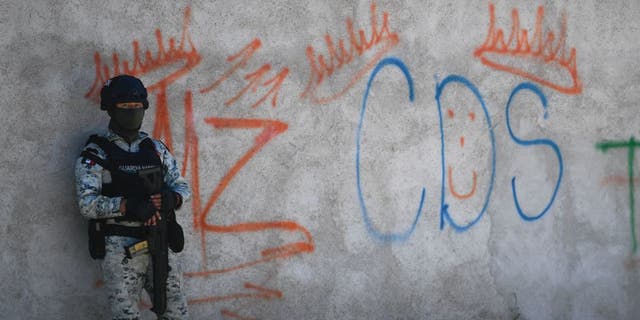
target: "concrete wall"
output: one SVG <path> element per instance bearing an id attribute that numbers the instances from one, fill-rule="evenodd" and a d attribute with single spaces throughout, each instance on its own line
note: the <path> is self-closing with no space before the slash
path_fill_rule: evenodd
<path id="1" fill-rule="evenodd" d="M 194 189 L 194 199 L 178 213 L 188 235 L 184 259 L 185 281 L 192 319 L 638 319 L 640 290 L 634 201 L 637 165 L 633 135 L 638 135 L 640 87 L 640 6 L 637 1 L 515 1 L 511 3 L 422 1 L 325 1 L 191 1 L 16 1 L 0 4 L 1 43 L 0 192 L 0 319 L 108 319 L 99 263 L 88 257 L 86 225 L 76 205 L 73 164 L 88 135 L 105 129 L 108 119 L 95 102 L 102 82 L 117 73 L 136 73 L 152 91 L 144 129 L 170 145 Z"/>

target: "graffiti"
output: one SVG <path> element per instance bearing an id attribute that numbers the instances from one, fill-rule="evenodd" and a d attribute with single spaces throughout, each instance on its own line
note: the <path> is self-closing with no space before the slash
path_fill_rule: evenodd
<path id="1" fill-rule="evenodd" d="M 435 100 L 437 105 L 440 125 L 441 163 L 440 230 L 444 229 L 445 222 L 453 229 L 458 232 L 463 232 L 468 230 L 480 221 L 488 208 L 494 185 L 496 168 L 496 149 L 494 131 L 489 112 L 481 93 L 471 81 L 459 75 L 451 75 L 436 84 Z M 485 118 L 488 140 L 491 146 L 489 154 L 490 158 L 490 173 L 486 183 L 487 191 L 481 202 L 482 206 L 478 212 L 470 215 L 466 212 L 464 214 L 473 217 L 466 222 L 461 222 L 454 218 L 451 205 L 451 199 L 447 199 L 447 184 L 450 193 L 456 200 L 467 200 L 477 194 L 478 176 L 476 169 L 472 171 L 472 187 L 467 193 L 459 193 L 453 185 L 453 165 L 447 165 L 444 118 L 445 112 L 448 121 L 453 120 L 457 113 L 451 108 L 443 108 L 443 95 L 447 87 L 454 84 L 460 86 L 471 93 L 472 97 L 482 109 L 482 114 Z M 423 188 L 417 212 L 412 223 L 404 232 L 390 233 L 381 232 L 376 229 L 369 215 L 363 193 L 364 187 L 360 178 L 361 173 L 360 164 L 362 127 L 372 83 L 379 72 L 388 65 L 398 67 L 406 78 L 409 91 L 409 101 L 413 103 L 415 98 L 413 80 L 407 67 L 399 58 L 384 58 L 374 69 L 368 81 L 363 99 L 359 125 L 356 134 L 356 165 L 355 163 L 358 196 L 362 215 L 367 232 L 376 239 L 385 242 L 407 241 L 415 230 L 418 221 L 421 215 L 425 200 L 426 188 Z M 524 90 L 532 91 L 540 99 L 547 119 L 547 100 L 541 90 L 535 85 L 531 83 L 521 83 L 512 90 L 506 107 L 507 121 L 507 126 L 511 139 L 517 144 L 525 147 L 546 146 L 552 149 L 558 160 L 559 172 L 552 196 L 542 211 L 536 214 L 526 214 L 522 208 L 516 190 L 516 176 L 511 179 L 512 192 L 516 211 L 520 218 L 525 221 L 533 221 L 539 219 L 547 213 L 554 202 L 562 180 L 563 170 L 563 162 L 560 149 L 556 143 L 549 139 L 541 139 L 525 140 L 517 137 L 513 132 L 510 121 L 510 110 L 515 96 Z M 477 117 L 475 111 L 467 111 L 466 116 L 471 122 L 475 122 Z M 463 135 L 458 139 L 460 148 L 465 148 L 465 136 Z"/>
<path id="2" fill-rule="evenodd" d="M 437 84 L 435 98 L 437 103 L 440 123 L 441 145 L 442 177 L 440 224 L 440 230 L 444 228 L 445 220 L 455 230 L 459 232 L 466 231 L 478 222 L 482 217 L 487 209 L 492 191 L 495 178 L 495 141 L 493 129 L 488 111 L 484 101 L 478 89 L 470 81 L 463 77 L 455 75 L 452 75 L 445 78 L 441 83 Z M 446 87 L 452 84 L 460 84 L 467 88 L 473 95 L 482 108 L 484 116 L 485 116 L 491 144 L 491 176 L 487 193 L 484 200 L 483 206 L 474 219 L 464 225 L 462 225 L 454 220 L 451 214 L 451 204 L 447 202 L 445 188 L 445 166 L 446 162 L 445 141 L 442 106 L 442 96 Z M 468 194 L 462 195 L 457 193 L 454 189 L 452 178 L 452 167 L 448 166 L 448 176 L 449 188 L 452 195 L 459 199 L 467 199 L 475 194 L 477 182 L 477 172 L 472 170 L 473 178 L 472 190 Z M 475 113 L 469 113 L 469 118 L 475 121 Z M 461 137 L 461 146 L 464 146 L 464 137 Z"/>
<path id="3" fill-rule="evenodd" d="M 311 234 L 303 227 L 292 221 L 250 222 L 231 225 L 222 225 L 207 223 L 207 218 L 213 207 L 229 184 L 243 167 L 273 138 L 287 130 L 287 125 L 279 121 L 264 119 L 232 119 L 211 117 L 204 121 L 217 129 L 251 129 L 262 128 L 261 133 L 255 138 L 253 146 L 238 160 L 219 182 L 203 209 L 200 207 L 201 197 L 199 181 L 192 184 L 193 199 L 192 208 L 194 216 L 194 229 L 200 229 L 201 235 L 201 250 L 203 261 L 202 271 L 185 273 L 187 277 L 202 276 L 224 273 L 233 271 L 263 263 L 279 258 L 284 258 L 307 252 L 313 252 L 314 246 Z M 265 231 L 266 230 L 279 230 L 289 232 L 300 232 L 306 240 L 276 247 L 264 249 L 260 253 L 260 257 L 242 264 L 222 268 L 210 269 L 207 264 L 206 232 L 219 233 L 241 233 Z M 197 160 L 193 160 L 192 180 L 197 179 Z M 191 132 L 188 136 L 197 144 L 190 146 L 194 150 L 198 150 L 197 141 L 194 137 L 195 133 Z M 187 156 L 188 149 L 185 149 L 185 161 Z M 193 119 L 187 119 L 189 126 Z M 186 162 L 184 168 L 188 167 Z"/>
<path id="4" fill-rule="evenodd" d="M 283 296 L 282 292 L 278 290 L 271 289 L 260 286 L 252 283 L 246 282 L 243 287 L 254 292 L 250 293 L 234 294 L 224 296 L 212 297 L 201 298 L 197 299 L 193 299 L 189 301 L 191 304 L 204 303 L 208 303 L 228 300 L 247 299 L 257 299 L 270 300 L 274 298 L 282 298 Z"/>
<path id="5" fill-rule="evenodd" d="M 212 277 L 241 271 L 315 251 L 314 239 L 308 229 L 293 220 L 244 220 L 238 223 L 222 223 L 225 212 L 218 208 L 233 181 L 237 181 L 254 158 L 262 156 L 282 140 L 290 125 L 277 119 L 260 117 L 244 118 L 222 117 L 210 114 L 200 119 L 195 117 L 194 100 L 229 84 L 234 76 L 241 78 L 240 85 L 224 98 L 225 107 L 246 104 L 254 110 L 266 103 L 276 108 L 284 81 L 289 77 L 290 70 L 285 66 L 276 72 L 270 63 L 263 63 L 254 70 L 250 64 L 263 46 L 261 38 L 254 38 L 248 44 L 226 57 L 227 68 L 199 89 L 188 88 L 184 93 L 184 151 L 182 161 L 182 175 L 188 178 L 192 187 L 191 221 L 199 246 L 197 254 L 201 260 L 183 275 L 188 279 L 207 281 Z M 491 117 L 480 90 L 466 77 L 451 74 L 442 81 L 436 80 L 435 95 L 439 119 L 441 168 L 440 229 L 444 229 L 445 223 L 458 232 L 467 231 L 479 222 L 488 210 L 496 176 L 496 145 Z M 408 240 L 415 231 L 418 222 L 425 210 L 427 188 L 422 185 L 416 212 L 409 224 L 398 232 L 380 231 L 370 216 L 364 194 L 365 186 L 361 180 L 361 154 L 364 119 L 373 84 L 381 71 L 396 67 L 401 71 L 407 82 L 409 102 L 415 107 L 414 81 L 408 68 L 401 59 L 384 56 L 399 43 L 398 34 L 391 30 L 387 11 L 378 16 L 376 4 L 372 2 L 369 35 L 363 28 L 356 31 L 352 19 L 346 18 L 347 37 L 336 40 L 327 33 L 324 38 L 326 53 L 320 54 L 312 45 L 305 48 L 310 74 L 305 88 L 299 97 L 315 104 L 326 104 L 343 96 L 371 71 L 364 94 L 356 136 L 356 156 L 355 163 L 358 199 L 366 231 L 376 239 L 385 242 L 400 242 Z M 574 94 L 582 91 L 575 62 L 575 48 L 569 58 L 565 58 L 565 20 L 561 39 L 557 43 L 552 32 L 542 33 L 543 8 L 539 9 L 534 36 L 529 43 L 526 30 L 519 29 L 518 11 L 514 9 L 512 34 L 505 43 L 503 31 L 495 26 L 494 6 L 490 4 L 490 28 L 485 44 L 476 50 L 476 55 L 485 65 L 522 76 L 559 91 Z M 190 9 L 186 7 L 180 38 L 165 39 L 159 29 L 155 31 L 157 48 L 142 53 L 138 40 L 133 41 L 133 58 L 129 62 L 114 52 L 109 65 L 98 52 L 94 55 L 95 79 L 85 97 L 97 101 L 102 83 L 111 77 L 123 73 L 139 76 L 148 75 L 153 71 L 168 71 L 167 75 L 147 87 L 154 94 L 156 110 L 153 136 L 164 141 L 173 151 L 173 139 L 168 94 L 170 85 L 194 71 L 202 59 L 191 38 L 189 30 Z M 227 132 L 235 130 L 258 132 L 245 145 L 246 149 L 217 181 L 201 168 L 200 139 L 203 132 Z M 222 318 L 254 319 L 243 315 L 243 310 L 230 310 L 227 305 L 240 301 L 276 301 L 284 298 L 284 292 L 267 284 L 270 278 L 261 283 L 242 278 L 236 291 L 201 295 L 188 299 L 191 305 L 217 305 Z M 523 147 L 548 147 L 553 150 L 559 162 L 559 172 L 552 196 L 540 213 L 525 213 L 516 190 L 516 177 L 511 178 L 511 189 L 517 214 L 523 221 L 533 221 L 541 218 L 551 209 L 562 181 L 563 164 L 559 146 L 550 139 L 523 140 L 512 132 L 509 114 L 513 98 L 523 90 L 532 91 L 540 100 L 546 117 L 547 99 L 536 85 L 524 83 L 512 89 L 506 108 L 506 124 L 512 141 Z M 471 148 L 475 142 L 468 134 L 445 132 L 445 122 L 462 121 L 479 125 L 490 147 L 482 155 L 488 157 L 488 170 L 473 169 L 465 174 L 450 153 L 455 148 Z M 210 261 L 212 255 L 211 238 L 224 236 L 237 237 L 241 235 L 255 236 L 266 231 L 297 238 L 280 244 L 243 242 L 242 248 L 252 251 L 233 262 Z M 562 87 L 521 70 L 492 61 L 489 54 L 507 55 L 532 59 L 547 64 L 555 63 L 568 70 L 574 81 L 573 88 Z M 359 67 L 344 85 L 330 93 L 320 93 L 322 86 L 338 73 L 359 63 Z M 460 88 L 473 99 L 469 105 L 449 104 L 442 96 Z M 455 205 L 476 200 L 480 203 L 477 208 L 461 210 Z M 201 182 L 212 181 L 212 191 L 204 190 Z M 203 125 L 207 130 L 196 131 Z M 635 251 L 635 229 L 633 234 Z"/>
<path id="6" fill-rule="evenodd" d="M 305 51 L 309 62 L 310 72 L 308 83 L 300 98 L 307 98 L 312 102 L 318 104 L 325 104 L 335 100 L 342 96 L 372 69 L 384 56 L 389 50 L 398 44 L 399 40 L 397 33 L 391 31 L 389 25 L 389 16 L 387 12 L 383 12 L 382 25 L 378 31 L 375 1 L 371 5 L 371 31 L 369 41 L 367 39 L 365 30 L 360 29 L 356 35 L 351 18 L 346 18 L 346 27 L 349 35 L 348 48 L 345 48 L 345 39 L 338 40 L 337 45 L 329 34 L 325 34 L 325 41 L 328 52 L 328 57 L 321 54 L 316 55 L 314 47 L 309 45 Z M 361 69 L 354 74 L 346 85 L 336 93 L 324 95 L 318 94 L 319 87 L 337 71 L 354 62 L 355 55 L 359 57 L 374 49 L 377 50 Z"/>
<path id="7" fill-rule="evenodd" d="M 448 176 L 449 190 L 452 195 L 456 198 L 461 199 L 469 199 L 475 194 L 477 185 L 477 171 L 475 170 L 472 171 L 472 175 L 473 179 L 472 186 L 471 190 L 466 194 L 462 194 L 457 192 L 453 182 L 453 170 L 451 166 L 448 166 Z M 451 109 L 447 109 L 447 115 L 449 119 L 453 119 L 455 116 L 455 112 Z M 475 121 L 475 113 L 471 111 L 467 114 L 471 122 Z M 461 136 L 459 140 L 460 147 L 464 149 L 465 140 L 464 136 Z"/>
<path id="8" fill-rule="evenodd" d="M 199 64 L 201 58 L 191 38 L 189 30 L 190 16 L 190 7 L 185 8 L 183 26 L 179 44 L 176 48 L 175 38 L 169 38 L 168 43 L 168 48 L 165 46 L 162 34 L 159 28 L 155 30 L 155 34 L 157 46 L 157 51 L 154 58 L 152 50 L 146 50 L 144 56 L 144 62 L 140 57 L 140 45 L 138 40 L 133 40 L 132 44 L 134 57 L 132 63 L 126 60 L 121 61 L 118 53 L 114 52 L 112 56 L 112 68 L 107 65 L 102 63 L 102 59 L 99 52 L 94 53 L 95 71 L 95 79 L 90 89 L 84 96 L 98 103 L 101 89 L 106 80 L 121 74 L 126 74 L 138 77 L 148 73 L 170 65 L 175 63 L 184 62 L 184 65 L 166 77 L 151 85 L 147 85 L 147 89 L 151 91 L 161 88 L 165 88 Z"/>
<path id="9" fill-rule="evenodd" d="M 611 175 L 606 177 L 601 181 L 601 185 L 604 186 L 612 186 L 610 185 L 618 186 L 622 186 L 626 185 L 631 182 L 635 185 L 636 185 L 640 184 L 640 177 L 635 177 L 631 180 L 630 181 L 628 177 L 620 175 Z"/>
<path id="10" fill-rule="evenodd" d="M 175 38 L 169 38 L 168 45 L 166 49 L 160 28 L 155 31 L 157 47 L 155 58 L 150 50 L 145 50 L 144 61 L 140 58 L 140 46 L 138 40 L 133 40 L 133 64 L 126 60 L 120 61 L 119 55 L 114 52 L 112 56 L 112 69 L 106 64 L 102 63 L 101 56 L 97 51 L 94 56 L 95 68 L 95 79 L 85 97 L 97 102 L 103 83 L 110 78 L 122 74 L 127 74 L 139 77 L 154 71 L 180 62 L 184 63 L 181 67 L 158 81 L 147 86 L 148 92 L 156 92 L 156 109 L 153 136 L 159 139 L 163 139 L 169 148 L 173 151 L 173 143 L 171 131 L 169 109 L 167 97 L 167 90 L 168 86 L 187 74 L 200 63 L 201 58 L 192 40 L 189 32 L 190 8 L 186 7 L 184 14 L 184 18 L 180 42 L 176 48 Z"/>
<path id="11" fill-rule="evenodd" d="M 519 13 L 517 9 L 512 9 L 512 22 L 511 31 L 506 41 L 504 30 L 496 27 L 495 8 L 491 2 L 489 8 L 490 20 L 486 41 L 475 50 L 474 54 L 483 64 L 500 71 L 504 71 L 524 77 L 565 94 L 578 94 L 582 92 L 582 84 L 578 74 L 575 48 L 570 48 L 568 58 L 566 52 L 566 17 L 563 15 L 560 33 L 557 39 L 555 32 L 547 31 L 543 34 L 544 7 L 540 6 L 537 12 L 534 34 L 530 39 L 528 30 L 520 27 Z M 506 59 L 501 63 L 500 56 L 514 58 L 525 61 L 533 66 L 535 64 L 547 66 L 554 66 L 568 71 L 572 81 L 570 85 L 559 84 L 510 63 Z"/>
<path id="12" fill-rule="evenodd" d="M 227 172 L 219 182 L 206 203 L 202 207 L 203 199 L 200 184 L 201 176 L 199 170 L 199 140 L 195 128 L 195 122 L 193 112 L 192 91 L 186 91 L 184 103 L 185 113 L 185 136 L 184 157 L 182 167 L 182 175 L 186 177 L 190 168 L 191 175 L 193 228 L 200 233 L 200 250 L 202 265 L 198 271 L 185 272 L 185 276 L 189 278 L 203 277 L 232 272 L 266 263 L 278 259 L 289 258 L 304 253 L 315 251 L 312 237 L 309 231 L 300 225 L 292 221 L 245 222 L 229 225 L 210 223 L 207 219 L 215 205 L 229 184 L 237 175 L 242 168 L 270 141 L 287 130 L 288 125 L 280 121 L 268 119 L 240 119 L 209 117 L 204 119 L 205 123 L 218 130 L 231 129 L 263 129 L 256 137 L 252 146 Z M 229 266 L 215 267 L 208 266 L 207 234 L 230 234 L 253 233 L 270 230 L 302 234 L 305 240 L 260 250 L 259 257 L 250 258 L 245 262 Z M 255 285 L 245 283 L 245 288 L 256 292 L 244 293 L 237 293 L 220 296 L 210 296 L 189 300 L 189 304 L 212 303 L 242 299 L 257 299 L 270 300 L 274 298 L 282 298 L 282 292 Z M 221 315 L 229 317 L 240 316 L 236 313 L 222 308 Z"/>
<path id="13" fill-rule="evenodd" d="M 230 106 L 236 102 L 251 89 L 252 93 L 256 93 L 258 88 L 272 86 L 268 92 L 257 101 L 250 106 L 256 108 L 267 100 L 270 95 L 272 95 L 271 103 L 272 107 L 276 107 L 278 94 L 281 86 L 289 73 L 289 69 L 285 67 L 273 77 L 262 82 L 263 77 L 271 70 L 271 64 L 264 64 L 257 70 L 247 74 L 243 77 L 249 83 L 234 96 L 224 102 L 224 106 Z M 200 90 L 200 93 L 206 93 L 215 89 L 238 70 L 246 67 L 249 60 L 257 50 L 261 47 L 262 43 L 260 39 L 254 39 L 251 43 L 246 46 L 239 52 L 227 58 L 227 62 L 231 63 L 239 59 L 231 68 L 226 71 L 215 81 L 210 85 Z"/>
<path id="14" fill-rule="evenodd" d="M 240 300 L 245 300 L 247 301 L 246 305 L 235 305 L 235 309 L 241 309 L 250 307 L 250 304 L 256 301 L 270 301 L 274 299 L 281 299 L 285 296 L 281 291 L 269 288 L 249 282 L 245 282 L 243 286 L 246 292 L 217 296 L 193 299 L 188 301 L 189 305 L 212 304 L 226 302 L 232 303 L 232 302 Z M 225 308 L 221 308 L 220 313 L 224 318 L 241 319 L 256 319 L 254 318 L 250 318 L 240 315 L 241 311 L 237 310 L 230 310 Z"/>
<path id="15" fill-rule="evenodd" d="M 423 206 L 425 200 L 426 188 L 422 188 L 420 199 L 416 215 L 411 225 L 406 231 L 399 233 L 382 233 L 376 230 L 369 216 L 363 195 L 362 188 L 362 184 L 360 178 L 360 159 L 362 127 L 368 98 L 371 86 L 378 72 L 387 66 L 396 66 L 402 71 L 407 81 L 409 89 L 409 101 L 414 102 L 414 92 L 413 81 L 407 68 L 403 62 L 396 58 L 385 58 L 374 69 L 369 79 L 364 96 L 356 138 L 356 169 L 357 187 L 361 210 L 368 232 L 381 241 L 406 241 L 414 231 L 421 214 Z"/>
<path id="16" fill-rule="evenodd" d="M 256 318 L 250 318 L 244 317 L 234 312 L 228 311 L 230 310 L 223 309 L 222 311 L 221 309 L 221 314 L 226 317 L 235 319 L 244 320 L 256 320 Z"/>
<path id="17" fill-rule="evenodd" d="M 516 137 L 512 130 L 509 113 L 512 101 L 516 94 L 523 90 L 527 90 L 536 94 L 541 101 L 544 112 L 544 118 L 546 119 L 548 115 L 546 111 L 547 107 L 547 99 L 538 87 L 529 83 L 522 83 L 515 88 L 512 92 L 506 107 L 506 111 L 507 127 L 511 138 L 519 145 L 530 147 L 538 145 L 545 145 L 552 148 L 558 160 L 559 166 L 559 171 L 557 181 L 553 193 L 549 202 L 541 212 L 537 214 L 531 215 L 524 213 L 518 200 L 515 183 L 516 181 L 516 176 L 511 179 L 512 193 L 517 210 L 517 211 L 521 218 L 527 221 L 532 221 L 541 218 L 550 208 L 554 201 L 563 176 L 563 160 L 559 148 L 556 143 L 548 139 L 544 139 L 524 140 Z"/>
<path id="18" fill-rule="evenodd" d="M 635 189 L 633 176 L 634 172 L 633 166 L 634 162 L 636 148 L 640 147 L 640 142 L 636 141 L 633 136 L 627 141 L 603 141 L 596 144 L 596 148 L 603 152 L 607 152 L 611 149 L 627 148 L 627 165 L 628 173 L 627 178 L 629 189 L 629 205 L 632 248 L 632 253 L 635 254 L 638 250 L 635 222 L 635 194 L 634 196 Z"/>
<path id="19" fill-rule="evenodd" d="M 199 168 L 200 161 L 199 144 L 193 105 L 194 95 L 192 90 L 188 89 L 184 93 L 184 153 L 182 161 L 182 175 L 186 177 L 190 172 L 190 183 L 192 187 L 192 201 L 193 229 L 200 234 L 202 266 L 197 270 L 184 273 L 187 278 L 207 277 L 213 275 L 233 272 L 279 259 L 288 258 L 315 251 L 312 235 L 307 229 L 295 222 L 287 220 L 281 220 L 258 222 L 250 221 L 228 225 L 217 224 L 208 220 L 217 202 L 229 184 L 246 164 L 254 157 L 273 139 L 287 130 L 288 124 L 277 120 L 267 119 L 205 117 L 203 124 L 211 126 L 215 130 L 238 129 L 242 130 L 261 129 L 260 133 L 256 136 L 251 147 L 224 175 L 208 198 L 204 198 L 200 182 L 202 178 Z M 180 78 L 192 72 L 202 59 L 189 34 L 190 8 L 185 8 L 182 32 L 178 43 L 174 38 L 169 38 L 166 45 L 160 29 L 155 29 L 157 52 L 146 50 L 143 57 L 138 40 L 133 41 L 133 62 L 121 59 L 117 53 L 113 53 L 111 66 L 103 62 L 102 57 L 97 51 L 94 56 L 95 68 L 95 79 L 85 97 L 96 102 L 99 100 L 100 90 L 104 82 L 115 75 L 128 74 L 140 77 L 155 71 L 166 71 L 170 73 L 150 85 L 146 80 L 148 92 L 154 92 L 156 99 L 155 104 L 156 109 L 153 136 L 164 141 L 173 151 L 173 138 L 168 100 L 168 87 Z M 209 264 L 206 236 L 210 234 L 223 235 L 251 234 L 263 231 L 271 231 L 296 234 L 301 234 L 302 240 L 271 247 L 259 248 L 257 257 L 249 257 L 243 262 L 227 266 L 214 266 Z M 256 71 L 246 74 L 243 79 L 247 81 L 247 85 L 224 103 L 228 106 L 242 102 L 240 98 L 249 92 L 256 93 L 260 87 L 270 87 L 266 94 L 252 104 L 253 109 L 270 99 L 271 105 L 275 108 L 280 87 L 288 74 L 288 69 L 284 68 L 272 78 L 263 80 L 272 68 L 269 64 L 265 64 Z M 196 297 L 190 299 L 188 304 L 219 303 L 241 299 L 262 300 L 282 299 L 284 294 L 279 290 L 244 281 L 243 292 L 227 294 L 218 296 Z M 197 92 L 204 94 L 215 89 L 237 71 L 246 67 L 249 60 L 262 44 L 258 38 L 236 54 L 230 55 L 226 60 L 234 65 L 209 86 Z M 238 311 L 229 310 L 223 307 L 219 310 L 223 317 L 246 319 L 240 316 Z M 171 72 L 171 67 L 177 64 L 179 69 Z M 96 285 L 101 286 L 103 281 L 97 281 Z"/>
<path id="20" fill-rule="evenodd" d="M 450 192 L 454 197 L 462 200 L 471 198 L 475 193 L 476 192 L 477 182 L 477 173 L 474 169 L 472 172 L 472 189 L 467 193 L 466 194 L 458 193 L 455 188 L 454 185 L 452 176 L 453 176 L 452 172 L 453 170 L 451 166 L 448 166 L 448 176 L 449 190 Z"/>

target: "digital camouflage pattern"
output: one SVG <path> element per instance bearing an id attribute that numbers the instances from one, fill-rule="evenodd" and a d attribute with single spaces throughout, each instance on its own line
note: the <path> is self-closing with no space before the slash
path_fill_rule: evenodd
<path id="1" fill-rule="evenodd" d="M 124 254 L 124 249 L 130 238 L 115 236 L 111 236 L 106 238 L 106 255 L 102 264 L 105 286 L 108 291 L 108 297 L 113 319 L 138 319 L 140 314 L 138 305 L 143 287 L 147 292 L 153 302 L 153 291 L 152 287 L 153 277 L 150 255 L 146 254 L 129 259 Z M 181 287 L 182 282 L 182 268 L 179 261 L 179 255 L 169 250 L 169 270 L 167 282 L 167 309 L 161 319 L 188 319 L 186 298 Z"/>
<path id="2" fill-rule="evenodd" d="M 146 254 L 130 259 L 126 257 L 124 248 L 140 241 L 134 238 L 117 236 L 107 236 L 106 241 L 106 255 L 102 263 L 104 280 L 108 293 L 113 319 L 136 319 L 140 317 L 138 304 L 143 287 L 147 291 L 152 299 L 152 268 L 150 255 Z M 106 197 L 101 194 L 102 182 L 109 183 L 111 178 L 110 172 L 91 160 L 79 157 L 76 162 L 75 174 L 79 208 L 82 215 L 89 219 L 102 219 L 119 217 L 123 215 L 119 210 L 121 197 Z M 179 262 L 179 255 L 169 250 L 169 270 L 167 282 L 167 309 L 162 319 L 188 319 L 186 298 L 181 287 L 182 281 L 181 266 Z M 190 198 L 190 189 L 187 182 L 181 175 L 176 161 L 164 144 L 154 139 L 155 150 L 159 153 L 165 174 L 164 179 L 165 184 L 172 190 L 180 194 L 184 203 Z M 143 132 L 130 144 L 110 130 L 106 134 L 102 135 L 122 149 L 131 152 L 139 152 L 140 143 L 149 135 Z M 107 154 L 97 145 L 92 143 L 83 148 L 105 160 Z M 127 225 L 143 225 L 136 222 L 126 222 Z"/>

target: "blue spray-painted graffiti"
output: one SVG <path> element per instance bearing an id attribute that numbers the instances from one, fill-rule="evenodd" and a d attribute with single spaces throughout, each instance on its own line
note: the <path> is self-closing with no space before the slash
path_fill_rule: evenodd
<path id="1" fill-rule="evenodd" d="M 468 80 L 462 76 L 452 75 L 445 78 L 441 83 L 436 86 L 436 93 L 435 98 L 437 103 L 440 123 L 441 144 L 442 177 L 440 227 L 441 231 L 444 227 L 445 219 L 455 231 L 462 232 L 468 230 L 480 220 L 487 209 L 492 191 L 495 178 L 495 159 L 496 155 L 494 134 L 489 114 L 483 98 L 477 88 Z M 491 149 L 491 176 L 488 191 L 482 208 L 474 219 L 465 225 L 460 225 L 453 220 L 449 211 L 449 205 L 446 201 L 445 194 L 445 141 L 443 125 L 443 121 L 441 101 L 442 92 L 450 83 L 459 83 L 470 89 L 482 107 L 487 123 L 487 127 L 490 133 Z"/>
<path id="2" fill-rule="evenodd" d="M 557 156 L 559 163 L 559 172 L 556 184 L 553 193 L 549 202 L 546 206 L 540 213 L 532 215 L 527 214 L 522 210 L 516 191 L 515 181 L 516 177 L 512 177 L 511 184 L 513 196 L 517 211 L 520 217 L 526 221 L 533 221 L 538 219 L 545 215 L 550 208 L 554 201 L 562 179 L 563 173 L 563 162 L 559 147 L 552 140 L 546 139 L 523 140 L 516 137 L 512 130 L 510 122 L 510 118 L 509 114 L 512 101 L 516 94 L 523 90 L 527 90 L 531 91 L 537 95 L 541 101 L 544 112 L 544 118 L 548 119 L 547 106 L 547 99 L 539 88 L 535 85 L 531 83 L 521 83 L 512 91 L 506 107 L 506 121 L 508 130 L 511 137 L 514 141 L 520 145 L 525 146 L 546 145 L 551 147 Z"/>
<path id="3" fill-rule="evenodd" d="M 409 72 L 405 64 L 397 58 L 390 57 L 384 59 L 377 64 L 370 77 L 367 85 L 363 100 L 359 123 L 356 138 L 356 169 L 357 187 L 361 210 L 367 231 L 377 239 L 387 242 L 396 241 L 406 241 L 415 230 L 418 221 L 420 217 L 425 200 L 426 188 L 422 188 L 419 205 L 414 219 L 411 225 L 404 232 L 394 233 L 383 233 L 378 231 L 373 225 L 368 213 L 362 190 L 362 186 L 360 176 L 360 162 L 361 140 L 362 129 L 367 102 L 368 97 L 372 83 L 379 71 L 388 66 L 396 66 L 402 71 L 407 81 L 409 89 L 409 101 L 414 102 L 414 90 L 413 81 Z"/>
<path id="4" fill-rule="evenodd" d="M 496 148 L 493 128 L 488 110 L 480 92 L 474 84 L 464 77 L 457 75 L 450 75 L 436 85 L 436 93 L 435 98 L 438 109 L 440 126 L 442 177 L 441 185 L 440 222 L 440 230 L 444 229 L 445 221 L 456 231 L 463 232 L 468 230 L 480 221 L 489 205 L 495 179 L 496 163 Z M 444 89 L 450 84 L 461 84 L 474 94 L 475 98 L 481 106 L 486 120 L 491 146 L 491 173 L 487 192 L 481 209 L 473 220 L 465 224 L 457 222 L 452 218 L 449 205 L 447 201 L 445 189 L 446 184 L 445 175 L 445 138 L 441 100 Z M 403 232 L 390 232 L 386 233 L 378 231 L 374 226 L 369 216 L 363 194 L 363 188 L 360 176 L 360 158 L 362 129 L 367 102 L 372 84 L 378 72 L 387 66 L 396 66 L 404 73 L 409 89 L 409 100 L 414 103 L 414 90 L 413 81 L 407 66 L 399 59 L 392 56 L 381 61 L 374 69 L 367 84 L 363 100 L 359 123 L 356 135 L 356 173 L 358 197 L 363 218 L 368 233 L 375 238 L 384 242 L 406 241 L 415 230 L 425 202 L 426 187 L 422 189 L 419 205 L 412 224 Z M 507 126 L 511 139 L 519 145 L 530 147 L 542 145 L 551 147 L 558 158 L 559 166 L 559 172 L 552 196 L 542 211 L 537 214 L 526 214 L 522 208 L 516 191 L 515 176 L 511 178 L 511 188 L 517 213 L 524 221 L 533 221 L 539 219 L 549 211 L 556 198 L 562 180 L 563 170 L 563 162 L 560 149 L 556 143 L 549 139 L 537 139 L 527 140 L 518 138 L 513 132 L 510 121 L 510 110 L 514 97 L 523 90 L 530 90 L 538 96 L 543 106 L 545 119 L 547 118 L 547 99 L 540 89 L 536 85 L 529 83 L 521 83 L 512 90 L 506 106 Z"/>

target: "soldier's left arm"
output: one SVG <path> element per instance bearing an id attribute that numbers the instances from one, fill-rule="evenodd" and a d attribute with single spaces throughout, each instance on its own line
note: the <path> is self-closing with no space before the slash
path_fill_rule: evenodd
<path id="1" fill-rule="evenodd" d="M 188 183 L 185 178 L 181 176 L 181 172 L 176 160 L 165 145 L 161 142 L 154 140 L 156 148 L 160 154 L 164 169 L 165 174 L 164 179 L 165 184 L 173 191 L 179 194 L 182 200 L 182 204 L 188 201 L 191 195 L 191 191 Z"/>

